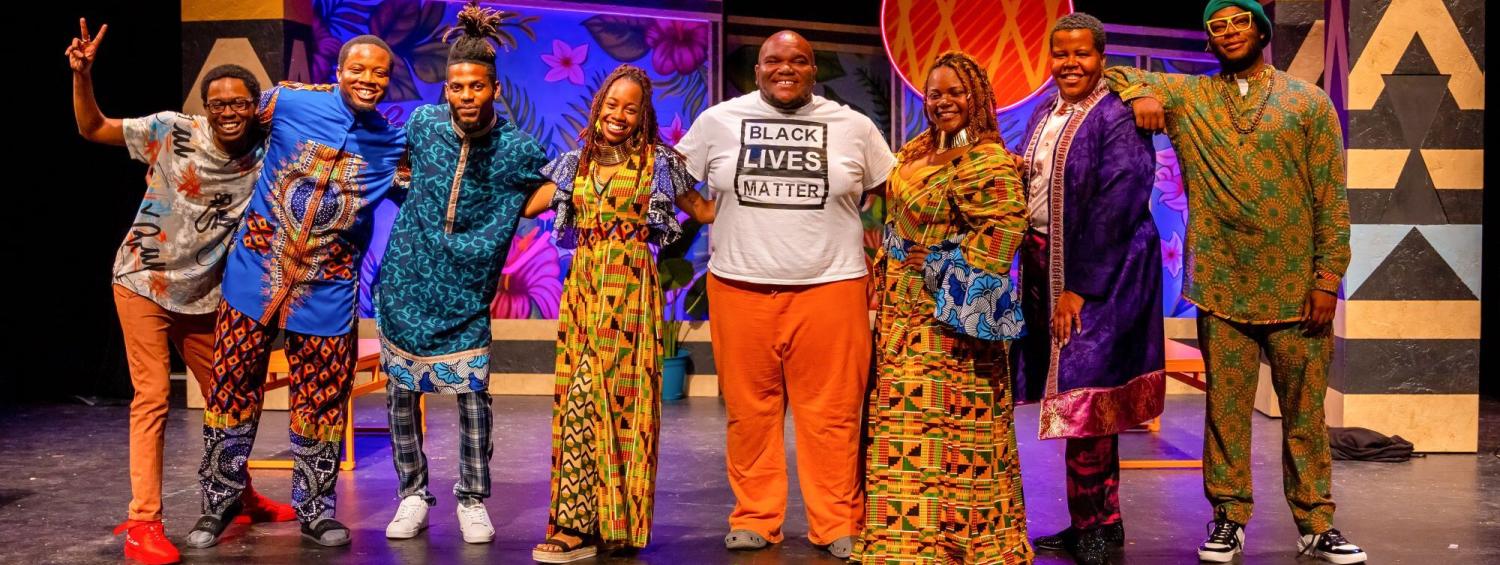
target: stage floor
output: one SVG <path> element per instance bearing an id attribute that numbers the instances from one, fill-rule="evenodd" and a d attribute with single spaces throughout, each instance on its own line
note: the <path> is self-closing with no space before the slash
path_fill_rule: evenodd
<path id="1" fill-rule="evenodd" d="M 387 541 L 383 530 L 398 501 L 387 439 L 377 434 L 358 438 L 358 468 L 340 476 L 338 518 L 355 530 L 352 546 L 325 550 L 299 540 L 296 523 L 231 527 L 218 548 L 182 551 L 186 563 L 530 563 L 530 548 L 542 538 L 546 520 L 550 398 L 496 396 L 492 496 L 487 505 L 498 532 L 494 544 L 466 545 L 458 533 L 451 487 L 457 475 L 457 413 L 452 397 L 431 397 L 427 449 L 438 506 L 432 510 L 429 530 L 414 540 Z M 124 518 L 129 495 L 126 445 L 127 407 L 43 406 L 0 406 L 0 563 L 36 565 L 120 562 L 121 543 L 109 530 Z M 1337 526 L 1369 552 L 1374 563 L 1500 563 L 1500 459 L 1492 454 L 1500 445 L 1500 404 L 1489 400 L 1483 408 L 1480 455 L 1435 455 L 1403 464 L 1334 462 Z M 732 553 L 721 548 L 732 497 L 723 476 L 724 410 L 717 398 L 694 398 L 664 405 L 656 517 L 651 546 L 637 555 L 598 560 L 610 564 L 746 564 L 839 563 L 806 541 L 806 522 L 793 473 L 786 542 L 760 552 Z M 1210 515 L 1197 470 L 1125 470 L 1121 479 L 1128 543 L 1117 564 L 1193 563 Z M 1296 532 L 1281 494 L 1279 422 L 1257 415 L 1255 419 L 1255 488 L 1261 503 L 1248 531 L 1246 563 L 1294 563 Z M 1036 406 L 1017 410 L 1031 536 L 1051 533 L 1066 524 L 1061 441 L 1036 441 Z M 179 545 L 199 512 L 196 473 L 201 452 L 200 411 L 174 408 L 169 418 L 164 493 L 168 534 Z M 1162 434 L 1129 434 L 1121 442 L 1125 457 L 1196 457 L 1201 449 L 1202 396 L 1170 396 Z M 262 422 L 256 455 L 273 454 L 286 446 L 286 414 L 270 411 Z M 256 470 L 257 489 L 282 501 L 289 497 L 290 471 Z M 356 406 L 358 424 L 383 424 L 383 398 L 372 394 Z M 1038 563 L 1072 563 L 1065 555 L 1040 553 Z"/>

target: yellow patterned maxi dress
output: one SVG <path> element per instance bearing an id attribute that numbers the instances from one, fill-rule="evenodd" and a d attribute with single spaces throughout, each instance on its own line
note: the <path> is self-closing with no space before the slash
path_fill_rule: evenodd
<path id="1" fill-rule="evenodd" d="M 953 160 L 902 174 L 901 162 L 888 185 L 886 232 L 877 274 L 881 302 L 877 324 L 877 381 L 869 398 L 867 428 L 866 521 L 852 558 L 866 564 L 1028 564 L 1034 556 L 1027 538 L 1007 360 L 1008 341 L 1022 333 L 1016 291 L 1009 277 L 1010 265 L 1026 227 L 1025 197 L 1013 156 L 997 143 L 979 143 Z"/>
<path id="2" fill-rule="evenodd" d="M 596 536 L 603 542 L 641 548 L 648 543 L 653 510 L 659 424 L 661 366 L 659 332 L 663 310 L 663 297 L 650 244 L 668 244 L 680 235 L 672 203 L 678 190 L 691 190 L 692 182 L 676 155 L 659 146 L 638 169 L 623 165 L 610 179 L 597 179 L 592 166 L 580 167 L 578 151 L 563 154 L 542 171 L 559 186 L 554 200 L 559 244 L 576 249 L 560 305 L 552 430 L 553 438 L 548 537 L 561 528 Z"/>

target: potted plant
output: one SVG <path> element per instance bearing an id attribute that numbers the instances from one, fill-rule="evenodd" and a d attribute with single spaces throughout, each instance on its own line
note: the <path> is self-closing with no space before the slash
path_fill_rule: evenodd
<path id="1" fill-rule="evenodd" d="M 706 277 L 695 277 L 694 265 L 685 257 L 703 228 L 702 224 L 689 220 L 683 223 L 683 235 L 677 241 L 660 249 L 658 257 L 658 269 L 659 281 L 664 293 L 688 288 L 680 299 L 684 304 L 682 319 L 671 319 L 676 317 L 669 312 L 661 327 L 661 350 L 663 365 L 662 399 L 667 400 L 678 400 L 686 397 L 687 364 L 692 351 L 679 345 L 690 329 L 689 324 L 693 319 L 701 319 L 707 315 Z"/>

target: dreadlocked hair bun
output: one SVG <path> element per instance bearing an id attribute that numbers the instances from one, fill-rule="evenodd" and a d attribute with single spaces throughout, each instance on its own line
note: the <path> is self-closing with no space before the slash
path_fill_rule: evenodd
<path id="1" fill-rule="evenodd" d="M 503 20 L 513 14 L 497 10 L 480 7 L 477 0 L 471 0 L 457 15 L 459 25 L 448 28 L 441 37 L 441 42 L 452 42 L 448 57 L 448 65 L 467 62 L 477 63 L 493 69 L 495 65 L 496 49 L 490 42 L 509 48 L 514 46 L 513 38 L 499 32 Z"/>

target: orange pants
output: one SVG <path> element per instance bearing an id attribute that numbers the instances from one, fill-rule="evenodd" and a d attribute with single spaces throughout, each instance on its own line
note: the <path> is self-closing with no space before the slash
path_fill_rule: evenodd
<path id="1" fill-rule="evenodd" d="M 169 346 L 176 347 L 203 392 L 208 391 L 212 370 L 214 339 L 214 314 L 192 315 L 175 313 L 165 309 L 150 299 L 117 284 L 112 287 L 118 315 L 124 336 L 125 349 L 134 392 L 129 418 L 130 475 L 132 494 L 128 515 L 131 520 L 154 521 L 161 519 L 161 492 L 164 437 L 170 387 L 170 361 Z"/>
<path id="2" fill-rule="evenodd" d="M 728 280 L 709 275 L 708 288 L 713 351 L 728 418 L 726 458 L 729 482 L 737 501 L 729 520 L 730 529 L 752 530 L 774 543 L 782 541 L 788 486 L 783 430 L 786 406 L 791 405 L 797 449 L 798 477 L 809 523 L 809 539 L 816 544 L 827 544 L 845 536 L 856 535 L 863 516 L 863 480 L 859 474 L 861 417 L 869 376 L 871 337 L 868 315 L 866 278 L 803 286 L 764 285 Z"/>

